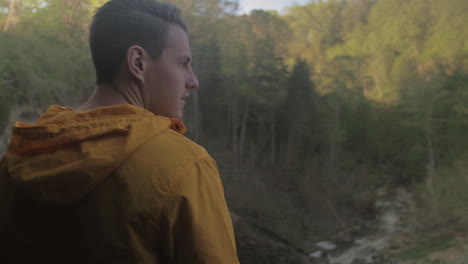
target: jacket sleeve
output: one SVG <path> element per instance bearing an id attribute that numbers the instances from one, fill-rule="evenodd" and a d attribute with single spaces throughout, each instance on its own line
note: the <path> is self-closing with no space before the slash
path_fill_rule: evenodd
<path id="1" fill-rule="evenodd" d="M 174 194 L 167 202 L 163 218 L 165 234 L 164 242 L 165 248 L 164 253 L 170 264 L 235 264 L 239 263 L 236 248 L 232 223 L 225 199 L 223 188 L 215 162 L 210 156 L 196 162 L 185 170 L 177 187 Z"/>
<path id="2" fill-rule="evenodd" d="M 8 240 L 9 236 L 7 235 L 9 230 L 10 215 L 12 208 L 12 204 L 15 191 L 15 184 L 13 179 L 8 172 L 7 167 L 6 160 L 3 156 L 0 161 L 0 259 L 5 259 L 7 254 L 8 244 L 12 242 Z"/>

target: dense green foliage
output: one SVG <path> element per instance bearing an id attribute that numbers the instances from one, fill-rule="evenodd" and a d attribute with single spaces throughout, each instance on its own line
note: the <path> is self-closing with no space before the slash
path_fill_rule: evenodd
<path id="1" fill-rule="evenodd" d="M 463 163 L 468 143 L 464 138 L 468 129 L 468 0 L 343 0 L 313 1 L 303 6 L 293 6 L 283 15 L 273 11 L 256 10 L 247 15 L 236 15 L 237 2 L 220 0 L 170 0 L 183 9 L 189 25 L 196 72 L 202 87 L 193 97 L 185 116 L 192 138 L 202 142 L 220 144 L 231 153 L 232 162 L 235 167 L 274 168 L 264 182 L 274 183 L 280 191 L 289 191 L 305 216 L 317 209 L 317 196 L 311 194 L 311 189 L 329 198 L 336 205 L 364 211 L 369 207 L 366 196 L 376 185 L 427 182 L 427 193 L 434 200 L 446 199 L 450 186 L 440 183 L 453 165 Z M 3 133 L 12 111 L 28 104 L 40 110 L 52 103 L 76 106 L 90 94 L 94 85 L 94 76 L 87 45 L 87 30 L 93 11 L 106 0 L 34 0 L 12 1 L 0 0 L 0 24 L 4 32 L 0 33 L 0 132 Z M 12 11 L 13 2 L 19 3 L 23 6 Z M 455 187 L 456 179 L 446 176 Z M 438 194 L 436 184 L 443 186 Z M 15 22 L 5 27 L 8 20 Z"/>

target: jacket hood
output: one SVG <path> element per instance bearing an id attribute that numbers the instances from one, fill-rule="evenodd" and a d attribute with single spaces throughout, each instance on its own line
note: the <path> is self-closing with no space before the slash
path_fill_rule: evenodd
<path id="1" fill-rule="evenodd" d="M 125 105 L 102 107 L 87 111 L 76 111 L 70 108 L 54 105 L 33 125 L 16 122 L 12 132 L 12 137 L 6 156 L 8 170 L 20 189 L 40 203 L 59 204 L 70 204 L 82 199 L 102 181 L 139 147 L 153 137 L 171 128 L 183 135 L 186 129 L 180 120 L 173 119 L 157 116 L 146 110 L 132 105 Z"/>

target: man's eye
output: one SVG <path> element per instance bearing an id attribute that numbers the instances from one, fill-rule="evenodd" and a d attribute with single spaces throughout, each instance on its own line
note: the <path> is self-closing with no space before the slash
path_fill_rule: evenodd
<path id="1" fill-rule="evenodd" d="M 190 61 L 185 61 L 181 63 L 181 66 L 185 68 L 187 68 L 191 65 Z"/>

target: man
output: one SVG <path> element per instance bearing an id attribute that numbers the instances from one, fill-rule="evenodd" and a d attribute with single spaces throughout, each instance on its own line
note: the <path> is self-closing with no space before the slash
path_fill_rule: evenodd
<path id="1" fill-rule="evenodd" d="M 94 17 L 90 32 L 90 45 L 97 78 L 97 88 L 87 103 L 77 111 L 70 108 L 53 105 L 33 126 L 16 122 L 8 152 L 0 163 L 0 263 L 222 263 L 238 263 L 231 220 L 226 206 L 223 189 L 215 162 L 204 149 L 182 135 L 186 129 L 180 120 L 185 102 L 191 91 L 199 86 L 191 67 L 191 54 L 184 23 L 176 6 L 151 0 L 111 0 L 99 9 Z"/>

